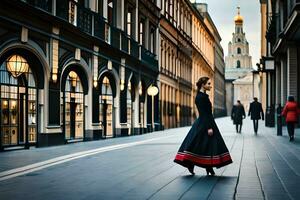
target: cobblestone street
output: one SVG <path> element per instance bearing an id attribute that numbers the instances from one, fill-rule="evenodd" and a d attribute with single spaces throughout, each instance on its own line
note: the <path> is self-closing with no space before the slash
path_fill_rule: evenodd
<path id="1" fill-rule="evenodd" d="M 293 143 L 289 142 L 285 129 L 282 137 L 276 136 L 275 128 L 265 128 L 261 121 L 257 137 L 253 133 L 252 122 L 248 119 L 244 120 L 244 126 L 241 134 L 236 134 L 229 118 L 218 118 L 217 122 L 233 158 L 233 164 L 216 170 L 216 177 L 206 177 L 204 168 L 195 168 L 196 176 L 191 176 L 187 170 L 173 162 L 174 157 L 189 127 L 174 129 L 137 136 L 111 139 L 44 148 L 6 152 L 0 154 L 0 181 L 0 189 L 1 199 L 21 199 L 25 197 L 29 199 L 198 199 L 281 199 L 298 199 L 300 195 L 298 188 L 300 181 L 300 147 L 299 130 Z"/>

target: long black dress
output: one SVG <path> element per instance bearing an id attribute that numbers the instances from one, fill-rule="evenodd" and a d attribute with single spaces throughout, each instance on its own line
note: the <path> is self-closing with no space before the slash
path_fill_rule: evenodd
<path id="1" fill-rule="evenodd" d="M 190 167 L 194 165 L 205 168 L 210 167 L 216 167 L 218 168 L 232 163 L 232 160 L 227 148 L 215 122 L 212 113 L 212 106 L 207 94 L 198 91 L 195 101 L 197 107 L 199 112 L 199 117 L 196 119 L 178 151 L 174 161 L 175 162 L 185 167 Z M 208 129 L 213 128 L 213 135 L 211 136 L 208 135 Z"/>

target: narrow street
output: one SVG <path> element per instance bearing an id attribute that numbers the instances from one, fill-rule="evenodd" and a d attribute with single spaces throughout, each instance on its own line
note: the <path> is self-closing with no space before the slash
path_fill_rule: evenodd
<path id="1" fill-rule="evenodd" d="M 265 128 L 263 122 L 260 122 L 257 137 L 253 133 L 252 122 L 247 118 L 244 122 L 242 134 L 236 134 L 230 118 L 218 118 L 216 121 L 233 158 L 233 164 L 216 170 L 216 176 L 212 177 L 206 176 L 205 170 L 201 168 L 195 168 L 196 176 L 191 176 L 187 170 L 173 162 L 174 157 L 183 139 L 188 131 L 189 127 L 173 129 L 138 136 L 118 138 L 59 146 L 7 152 L 0 154 L 0 193 L 1 199 L 49 199 L 167 199 L 270 199 L 298 199 L 300 195 L 298 187 L 300 183 L 300 147 L 299 130 L 293 143 L 289 143 L 284 126 L 284 136 L 278 138 L 274 128 Z"/>

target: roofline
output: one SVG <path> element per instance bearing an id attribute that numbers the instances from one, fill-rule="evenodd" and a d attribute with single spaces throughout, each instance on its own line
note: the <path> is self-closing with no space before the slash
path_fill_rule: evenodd
<path id="1" fill-rule="evenodd" d="M 205 15 L 206 17 L 212 26 L 214 30 L 216 33 L 216 35 L 221 42 L 222 40 L 222 39 L 216 26 L 215 25 L 215 24 L 212 19 L 209 13 L 210 12 L 199 12 L 196 7 L 197 4 L 204 4 L 208 5 L 205 3 L 194 3 L 192 4 L 194 9 L 194 11 L 195 9 L 197 13 L 198 13 L 204 18 L 200 13 L 206 14 Z"/>

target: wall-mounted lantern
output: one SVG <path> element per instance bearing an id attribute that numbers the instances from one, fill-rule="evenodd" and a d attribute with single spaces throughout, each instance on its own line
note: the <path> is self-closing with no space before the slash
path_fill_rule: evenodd
<path id="1" fill-rule="evenodd" d="M 14 78 L 16 78 L 22 74 L 28 71 L 29 67 L 27 61 L 22 56 L 18 55 L 12 55 L 7 59 L 6 64 L 7 70 L 11 73 Z"/>

